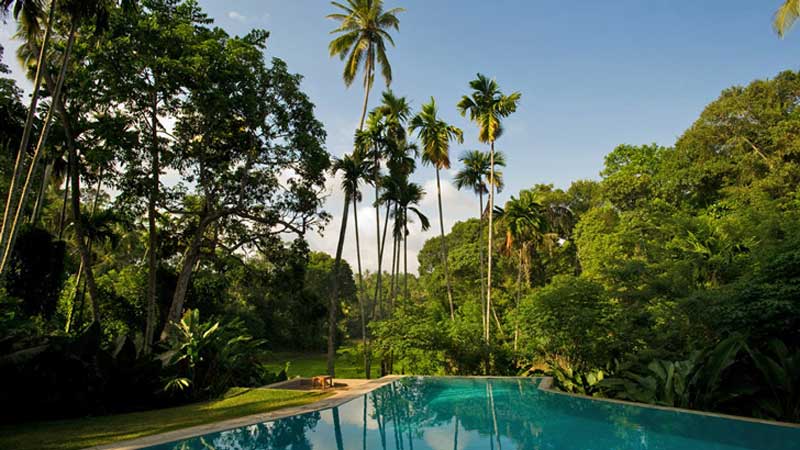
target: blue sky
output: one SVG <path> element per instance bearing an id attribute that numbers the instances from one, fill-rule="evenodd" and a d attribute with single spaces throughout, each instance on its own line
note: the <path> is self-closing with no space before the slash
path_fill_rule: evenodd
<path id="1" fill-rule="evenodd" d="M 597 178 L 605 155 L 620 143 L 671 145 L 723 88 L 798 68 L 800 30 L 781 41 L 771 28 L 772 15 L 782 0 L 624 0 L 608 2 L 585 0 L 562 1 L 486 0 L 385 0 L 388 7 L 401 6 L 408 10 L 400 15 L 401 29 L 395 36 L 397 47 L 389 51 L 394 73 L 393 90 L 410 98 L 415 108 L 435 95 L 443 117 L 465 131 L 465 145 L 454 147 L 454 159 L 464 149 L 480 148 L 475 127 L 456 113 L 455 104 L 477 71 L 495 78 L 506 92 L 519 91 L 523 94 L 519 111 L 507 120 L 506 133 L 496 146 L 507 154 L 506 189 L 498 198 L 500 202 L 534 183 L 550 183 L 566 188 L 573 179 Z M 346 89 L 341 79 L 342 62 L 328 57 L 327 48 L 335 23 L 324 17 L 333 10 L 327 0 L 199 0 L 207 13 L 232 34 L 242 34 L 255 27 L 271 31 L 268 54 L 286 60 L 291 70 L 304 75 L 304 88 L 316 105 L 318 116 L 328 130 L 328 150 L 336 156 L 348 151 L 358 121 L 363 93 L 359 84 Z M 445 227 L 478 212 L 477 200 L 444 184 Z M 322 236 L 310 236 L 312 247 L 333 253 L 342 201 L 333 179 L 326 208 L 335 217 Z M 359 210 L 367 267 L 374 267 L 374 227 L 367 203 Z M 435 194 L 432 169 L 422 167 L 414 177 L 429 190 L 423 209 L 435 220 Z M 417 234 L 409 240 L 409 262 L 416 271 L 416 252 L 433 232 Z M 348 245 L 344 255 L 354 264 L 355 249 Z M 9 25 L 5 25 L 0 42 L 8 46 Z M 375 106 L 382 84 L 373 92 L 371 106 Z"/>

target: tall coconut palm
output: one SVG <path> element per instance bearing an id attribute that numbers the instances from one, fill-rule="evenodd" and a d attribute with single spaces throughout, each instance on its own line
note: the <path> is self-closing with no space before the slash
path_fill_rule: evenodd
<path id="1" fill-rule="evenodd" d="M 439 118 L 436 104 L 433 96 L 428 104 L 423 104 L 421 112 L 412 118 L 410 122 L 410 130 L 417 133 L 422 145 L 422 163 L 434 165 L 436 176 L 441 245 L 441 256 L 444 269 L 451 320 L 455 319 L 451 284 L 449 275 L 447 249 L 444 231 L 441 195 L 440 169 L 450 169 L 449 149 L 451 141 L 463 142 L 463 134 L 462 130 L 444 121 Z"/>
<path id="2" fill-rule="evenodd" d="M 800 0 L 785 0 L 782 6 L 776 11 L 773 26 L 782 39 L 788 31 L 793 25 L 800 15 Z"/>
<path id="3" fill-rule="evenodd" d="M 364 100 L 358 129 L 363 129 L 369 99 L 369 95 L 374 79 L 376 64 L 380 65 L 381 73 L 388 87 L 392 82 L 392 71 L 386 51 L 388 43 L 394 46 L 394 42 L 389 29 L 399 30 L 399 20 L 396 15 L 405 10 L 401 7 L 384 11 L 383 0 L 346 0 L 345 4 L 334 1 L 330 3 L 342 12 L 327 15 L 327 17 L 341 22 L 339 26 L 330 33 L 339 35 L 329 43 L 329 56 L 338 56 L 342 61 L 346 60 L 343 72 L 344 83 L 349 87 L 355 79 L 359 70 L 363 67 Z"/>
<path id="4" fill-rule="evenodd" d="M 479 126 L 479 140 L 490 145 L 489 207 L 488 254 L 487 268 L 486 325 L 484 338 L 488 342 L 490 335 L 489 331 L 491 303 L 493 230 L 494 188 L 494 142 L 503 134 L 502 119 L 515 112 L 521 95 L 518 91 L 504 96 L 495 80 L 488 78 L 481 74 L 477 74 L 477 78 L 469 83 L 470 87 L 473 91 L 470 96 L 463 96 L 457 105 L 459 112 L 464 116 L 469 115 L 470 119 Z"/>
<path id="5" fill-rule="evenodd" d="M 369 343 L 366 327 L 366 313 L 365 313 L 363 280 L 361 262 L 357 209 L 361 196 L 359 185 L 364 181 L 368 179 L 372 172 L 371 163 L 362 152 L 356 151 L 351 155 L 347 155 L 335 161 L 332 168 L 333 172 L 342 174 L 342 189 L 345 194 L 345 202 L 352 202 L 353 210 L 356 241 L 359 292 L 358 296 L 362 337 L 364 341 L 364 364 L 366 377 L 370 378 Z M 329 346 L 334 342 L 332 338 L 335 333 L 335 309 L 337 307 L 338 295 L 333 295 L 331 299 L 330 311 L 334 311 L 332 316 L 329 311 L 329 319 L 334 326 L 331 331 L 329 322 Z M 344 232 L 340 232 L 339 242 L 337 246 L 337 258 L 334 263 L 334 270 L 336 278 L 340 277 L 341 253 L 339 249 L 343 247 L 344 237 Z M 346 223 L 342 223 L 342 229 L 346 229 Z M 338 283 L 333 284 L 338 288 Z M 346 217 L 342 219 L 346 222 Z"/>
<path id="6" fill-rule="evenodd" d="M 463 166 L 456 174 L 454 179 L 457 190 L 470 189 L 479 197 L 479 224 L 478 235 L 480 278 L 480 286 L 483 286 L 485 277 L 484 254 L 482 245 L 484 209 L 483 197 L 488 191 L 487 183 L 490 176 L 490 154 L 477 150 L 472 150 L 463 153 L 459 160 Z M 500 192 L 504 186 L 502 172 L 495 170 L 493 179 L 496 191 Z M 486 317 L 485 293 L 481 287 L 480 292 L 482 323 L 485 329 Z M 494 160 L 495 166 L 505 167 L 505 158 L 504 153 L 497 151 Z"/>

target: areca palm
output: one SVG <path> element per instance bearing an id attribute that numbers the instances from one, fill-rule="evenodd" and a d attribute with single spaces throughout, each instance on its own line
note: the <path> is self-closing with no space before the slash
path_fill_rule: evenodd
<path id="1" fill-rule="evenodd" d="M 381 265 L 382 255 L 380 231 L 380 182 L 381 170 L 380 163 L 386 154 L 387 141 L 386 136 L 386 131 L 387 125 L 383 115 L 377 110 L 370 114 L 366 129 L 361 129 L 356 132 L 355 143 L 356 150 L 372 160 L 372 183 L 374 187 L 376 230 L 377 230 L 376 237 L 378 256 L 378 265 L 375 302 L 382 309 L 380 298 L 381 286 Z"/>
<path id="2" fill-rule="evenodd" d="M 392 232 L 393 238 L 391 275 L 390 282 L 390 305 L 394 305 L 394 301 L 396 297 L 396 288 L 400 270 L 400 257 L 403 252 L 401 245 L 405 245 L 405 239 L 408 234 L 408 223 L 412 221 L 409 216 L 409 211 L 417 217 L 421 224 L 423 231 L 429 229 L 430 223 L 427 217 L 419 210 L 418 205 L 424 196 L 424 191 L 418 184 L 410 183 L 407 174 L 393 172 L 383 178 L 380 184 L 384 187 L 380 201 L 392 210 L 391 216 L 393 220 Z M 407 276 L 407 246 L 405 246 L 405 264 Z"/>
<path id="3" fill-rule="evenodd" d="M 420 222 L 422 231 L 427 231 L 430 227 L 430 220 L 419 210 L 419 205 L 425 194 L 421 186 L 413 182 L 409 182 L 407 177 L 402 177 L 396 181 L 398 198 L 397 197 L 398 211 L 400 215 L 399 222 L 402 226 L 400 231 L 403 242 L 404 266 L 404 298 L 408 300 L 408 264 L 407 239 L 409 234 L 408 223 L 413 222 L 409 217 L 409 212 L 413 213 Z"/>
<path id="4" fill-rule="evenodd" d="M 338 56 L 344 63 L 343 78 L 346 85 L 350 86 L 362 68 L 364 72 L 363 81 L 365 92 L 359 129 L 363 128 L 368 105 L 369 95 L 374 79 L 376 65 L 380 65 L 381 73 L 387 85 L 392 83 L 392 71 L 386 51 L 387 43 L 394 46 L 394 42 L 389 30 L 399 30 L 399 21 L 397 14 L 404 11 L 403 7 L 384 10 L 383 0 L 346 0 L 346 3 L 330 2 L 342 12 L 330 14 L 326 17 L 339 21 L 340 25 L 330 33 L 339 35 L 329 43 L 329 56 Z"/>
<path id="5" fill-rule="evenodd" d="M 478 236 L 480 276 L 480 286 L 483 286 L 485 274 L 484 257 L 482 244 L 484 208 L 483 197 L 488 191 L 487 183 L 490 176 L 490 154 L 477 150 L 471 150 L 463 153 L 459 160 L 463 166 L 455 175 L 455 184 L 457 189 L 471 189 L 479 198 L 479 225 Z M 493 179 L 495 188 L 499 193 L 504 186 L 502 173 L 495 170 Z M 485 294 L 482 288 L 480 290 L 481 310 L 484 326 L 486 321 Z M 496 152 L 494 160 L 495 166 L 505 167 L 505 155 L 501 152 Z"/>
<path id="6" fill-rule="evenodd" d="M 773 26 L 780 37 L 783 37 L 793 25 L 800 15 L 800 0 L 785 0 L 782 6 L 776 11 Z"/>
<path id="7" fill-rule="evenodd" d="M 454 310 L 455 312 L 448 266 L 447 246 L 445 240 L 441 195 L 440 170 L 450 168 L 449 150 L 451 141 L 463 142 L 463 134 L 462 130 L 444 121 L 439 118 L 435 101 L 432 97 L 430 102 L 422 106 L 422 111 L 410 120 L 410 130 L 417 133 L 422 145 L 422 161 L 435 167 L 439 216 L 441 245 L 441 256 L 444 269 L 451 320 L 455 319 Z"/>
<path id="8" fill-rule="evenodd" d="M 473 91 L 470 96 L 463 96 L 457 105 L 459 112 L 477 124 L 479 128 L 479 140 L 490 145 L 489 205 L 489 222 L 486 307 L 485 340 L 489 341 L 489 318 L 491 306 L 492 264 L 493 229 L 494 189 L 494 142 L 503 134 L 502 119 L 515 112 L 521 95 L 518 91 L 508 95 L 504 95 L 495 80 L 488 78 L 479 73 L 476 79 L 468 83 Z"/>
<path id="9" fill-rule="evenodd" d="M 332 169 L 334 173 L 341 172 L 343 180 L 341 186 L 345 196 L 345 203 L 340 233 L 334 265 L 334 291 L 331 297 L 329 311 L 328 356 L 328 369 L 333 377 L 333 338 L 335 334 L 335 321 L 338 298 L 339 281 L 342 249 L 344 242 L 349 203 L 352 202 L 355 227 L 359 289 L 358 300 L 359 302 L 361 329 L 365 347 L 364 357 L 365 377 L 370 378 L 369 349 L 368 337 L 366 330 L 366 316 L 365 312 L 363 282 L 360 252 L 360 246 L 357 210 L 361 195 L 359 187 L 362 181 L 367 180 L 372 171 L 369 159 L 361 152 L 356 151 L 351 155 L 346 155 L 334 162 Z"/>
<path id="10" fill-rule="evenodd" d="M 529 265 L 530 253 L 529 249 L 532 244 L 540 241 L 545 232 L 546 220 L 542 205 L 536 199 L 533 193 L 529 191 L 522 191 L 518 199 L 513 197 L 506 203 L 505 207 L 497 212 L 506 234 L 504 246 L 506 253 L 510 255 L 516 250 L 518 254 L 518 262 L 516 304 L 518 309 L 522 290 L 522 272 L 530 273 L 527 269 Z M 518 324 L 515 324 L 514 343 L 514 349 L 517 349 Z"/>

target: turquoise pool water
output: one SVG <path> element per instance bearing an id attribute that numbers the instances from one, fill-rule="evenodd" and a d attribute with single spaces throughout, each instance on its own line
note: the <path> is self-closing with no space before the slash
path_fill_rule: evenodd
<path id="1" fill-rule="evenodd" d="M 800 428 L 781 426 L 640 407 L 573 397 L 540 390 L 535 379 L 428 378 L 412 377 L 402 379 L 335 408 L 276 420 L 149 448 L 149 450 L 255 450 L 279 449 L 296 450 L 370 450 L 565 449 L 731 450 L 736 449 L 800 449 Z"/>

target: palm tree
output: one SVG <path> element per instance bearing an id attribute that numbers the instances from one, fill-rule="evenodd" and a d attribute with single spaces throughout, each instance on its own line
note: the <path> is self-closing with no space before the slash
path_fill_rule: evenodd
<path id="1" fill-rule="evenodd" d="M 455 184 L 458 190 L 471 189 L 479 198 L 479 222 L 478 239 L 480 266 L 480 285 L 483 286 L 485 274 L 483 249 L 482 245 L 484 208 L 483 195 L 488 193 L 487 181 L 490 176 L 490 155 L 486 152 L 472 150 L 463 153 L 459 160 L 464 166 L 455 176 Z M 494 171 L 494 186 L 497 192 L 502 191 L 503 185 L 502 172 Z M 485 293 L 481 287 L 480 291 L 481 311 L 484 329 L 486 325 L 486 316 Z M 504 153 L 497 151 L 494 160 L 495 166 L 505 167 L 505 158 Z"/>
<path id="2" fill-rule="evenodd" d="M 410 128 L 412 132 L 416 131 L 422 144 L 422 161 L 426 164 L 431 164 L 435 167 L 440 227 L 441 247 L 441 256 L 444 269 L 451 320 L 455 320 L 451 284 L 449 275 L 447 249 L 444 231 L 441 195 L 440 172 L 442 168 L 446 169 L 450 167 L 449 151 L 450 141 L 454 140 L 460 143 L 463 142 L 463 134 L 462 130 L 441 120 L 437 115 L 437 108 L 433 96 L 429 103 L 422 106 L 422 111 L 410 120 Z"/>
<path id="3" fill-rule="evenodd" d="M 11 203 L 14 197 L 15 185 L 19 182 L 22 171 L 21 165 L 15 163 L 15 171 L 9 191 L 0 234 L 3 240 L 2 260 L 0 258 L 0 272 L 4 271 L 16 238 L 17 227 L 21 214 L 25 207 L 27 198 L 38 161 L 48 138 L 53 116 L 56 109 L 63 115 L 61 92 L 78 28 L 87 23 L 93 23 L 95 34 L 99 34 L 106 29 L 109 10 L 115 3 L 108 0 L 84 0 L 76 2 L 66 2 L 61 6 L 68 25 L 66 48 L 63 53 L 60 69 L 56 81 L 47 85 L 52 91 L 52 100 L 42 125 L 39 137 L 29 165 L 25 182 L 19 195 L 13 219 L 10 223 Z M 44 57 L 56 7 L 56 1 L 50 5 L 48 24 L 43 36 L 38 58 L 34 83 L 40 83 L 46 72 Z M 38 29 L 36 23 L 21 21 L 22 28 L 34 26 Z M 27 35 L 29 39 L 36 40 L 37 31 L 28 31 Z M 19 159 L 23 150 L 28 147 L 23 135 L 23 145 L 17 155 Z M 123 7 L 128 8 L 132 6 L 133 0 L 123 0 Z M 10 4 L 10 0 L 2 0 L 4 9 Z M 17 8 L 21 0 L 17 0 L 15 10 L 24 9 Z M 29 0 L 26 4 L 36 3 Z"/>
<path id="4" fill-rule="evenodd" d="M 388 87 L 392 82 L 392 70 L 386 52 L 386 42 L 394 46 L 394 42 L 388 30 L 392 29 L 399 30 L 399 20 L 396 15 L 405 10 L 401 8 L 394 8 L 384 12 L 383 0 L 346 0 L 346 5 L 335 1 L 330 3 L 343 12 L 327 15 L 328 18 L 339 21 L 341 25 L 330 33 L 339 35 L 329 43 L 330 56 L 339 56 L 340 60 L 346 61 L 343 73 L 345 84 L 349 87 L 355 79 L 359 70 L 363 66 L 364 74 L 363 83 L 365 91 L 359 130 L 363 128 L 368 104 L 369 95 L 374 78 L 376 63 L 380 65 L 382 74 Z"/>
<path id="5" fill-rule="evenodd" d="M 409 299 L 408 290 L 408 263 L 407 240 L 409 233 L 408 226 L 409 222 L 413 222 L 409 217 L 409 211 L 413 213 L 420 222 L 422 231 L 427 231 L 430 227 L 429 219 L 420 211 L 418 207 L 425 194 L 421 186 L 408 180 L 406 176 L 399 184 L 399 194 L 398 205 L 401 212 L 402 231 L 404 262 L 404 297 L 406 301 Z"/>
<path id="6" fill-rule="evenodd" d="M 382 100 L 381 104 L 375 108 L 375 111 L 383 116 L 387 125 L 387 136 L 392 142 L 402 146 L 406 139 L 406 133 L 404 125 L 411 113 L 411 109 L 410 105 L 405 97 L 397 97 L 391 90 L 387 90 L 382 95 Z"/>
<path id="7" fill-rule="evenodd" d="M 498 208 L 499 219 L 506 231 L 506 236 L 504 247 L 507 254 L 511 255 L 515 250 L 518 254 L 516 308 L 519 308 L 522 286 L 522 272 L 529 273 L 528 267 L 530 260 L 530 246 L 541 241 L 545 232 L 546 220 L 542 205 L 537 200 L 531 191 L 522 191 L 518 199 L 512 196 L 503 209 Z M 514 345 L 514 350 L 517 351 L 517 345 L 519 324 L 515 322 Z M 530 276 L 525 276 L 527 282 Z"/>
<path id="8" fill-rule="evenodd" d="M 776 11 L 773 26 L 782 39 L 800 15 L 800 0 L 785 0 L 784 4 Z"/>
<path id="9" fill-rule="evenodd" d="M 362 337 L 364 341 L 364 364 L 366 377 L 370 379 L 369 343 L 366 328 L 366 318 L 364 302 L 364 295 L 358 227 L 357 209 L 361 196 L 359 185 L 362 181 L 367 180 L 371 172 L 371 162 L 361 152 L 357 151 L 350 155 L 346 155 L 342 158 L 335 161 L 332 168 L 334 173 L 341 172 L 343 177 L 342 189 L 345 194 L 345 203 L 352 201 L 355 226 L 359 291 L 358 298 L 359 302 Z M 334 276 L 339 280 L 341 261 L 341 249 L 343 245 L 345 235 L 347 206 L 345 206 L 342 228 L 337 246 L 337 255 L 334 265 Z M 333 315 L 329 314 L 329 346 L 332 347 L 335 331 L 335 310 L 338 299 L 338 282 L 334 280 L 334 285 L 337 290 L 331 298 L 330 310 L 333 311 Z M 334 327 L 331 330 L 330 323 L 334 323 Z"/>
<path id="10" fill-rule="evenodd" d="M 377 232 L 376 237 L 378 256 L 378 267 L 375 303 L 379 305 L 379 310 L 382 309 L 380 297 L 381 260 L 382 255 L 381 251 L 380 224 L 380 207 L 379 203 L 380 195 L 380 183 L 381 171 L 380 162 L 386 153 L 386 140 L 385 136 L 386 124 L 384 117 L 379 111 L 374 111 L 370 114 L 366 129 L 361 129 L 356 132 L 355 143 L 356 149 L 361 152 L 367 157 L 372 159 L 372 183 L 374 187 L 376 228 Z"/>
<path id="11" fill-rule="evenodd" d="M 2 222 L 0 228 L 0 251 L 4 251 L 8 238 L 12 207 L 23 170 L 25 154 L 28 147 L 39 96 L 41 84 L 44 72 L 44 62 L 49 43 L 56 10 L 56 2 L 52 1 L 50 5 L 46 24 L 37 58 L 33 80 L 33 89 L 31 99 L 18 149 L 7 195 Z M 39 29 L 39 18 L 42 14 L 42 2 L 35 0 L 0 0 L 0 8 L 5 15 L 13 4 L 14 15 L 20 22 L 20 28 L 26 31 L 24 38 L 30 42 L 38 40 Z"/>
<path id="12" fill-rule="evenodd" d="M 463 96 L 457 107 L 462 116 L 469 114 L 470 119 L 479 126 L 479 141 L 490 144 L 489 209 L 488 264 L 487 263 L 486 332 L 484 338 L 488 343 L 489 337 L 489 318 L 491 311 L 492 256 L 493 236 L 493 221 L 492 212 L 494 208 L 494 143 L 502 134 L 502 119 L 508 116 L 516 110 L 521 94 L 516 92 L 506 96 L 501 92 L 497 83 L 481 74 L 477 74 L 477 78 L 470 82 L 470 87 L 473 91 L 471 96 Z"/>
<path id="13" fill-rule="evenodd" d="M 391 170 L 409 170 L 413 171 L 414 161 L 408 162 L 408 151 L 413 151 L 413 155 L 416 156 L 416 148 L 409 146 L 406 140 L 405 123 L 411 111 L 408 103 L 405 97 L 396 97 L 392 91 L 388 90 L 382 94 L 382 103 L 371 112 L 368 128 L 371 132 L 370 139 L 373 143 L 374 176 L 373 181 L 375 188 L 375 204 L 378 258 L 377 274 L 375 296 L 375 304 L 381 304 L 382 286 L 382 265 L 386 232 L 388 228 L 388 208 L 384 222 L 383 238 L 381 234 L 379 205 L 380 193 L 380 171 L 379 162 L 384 157 L 388 158 L 387 164 Z M 378 147 L 382 147 L 381 151 L 377 151 Z"/>

